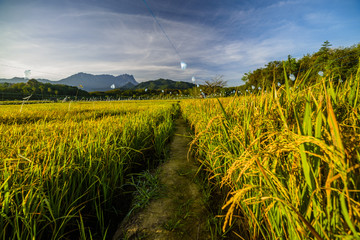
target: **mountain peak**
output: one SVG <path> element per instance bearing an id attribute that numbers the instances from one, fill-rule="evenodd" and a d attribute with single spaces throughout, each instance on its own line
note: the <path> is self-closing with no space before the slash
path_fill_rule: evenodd
<path id="1" fill-rule="evenodd" d="M 82 72 L 73 75 L 57 82 L 57 83 L 62 84 L 73 86 L 77 86 L 82 85 L 84 90 L 89 91 L 105 91 L 110 90 L 113 83 L 117 87 L 121 87 L 129 83 L 136 85 L 138 84 L 133 76 L 134 75 L 124 74 L 115 77 L 115 76 L 107 74 L 97 75 L 90 74 Z"/>

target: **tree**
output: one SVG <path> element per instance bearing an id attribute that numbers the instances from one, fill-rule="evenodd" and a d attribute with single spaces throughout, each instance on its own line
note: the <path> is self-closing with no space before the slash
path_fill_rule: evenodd
<path id="1" fill-rule="evenodd" d="M 316 72 L 321 71 L 319 70 L 324 71 L 328 64 L 330 53 L 330 46 L 332 46 L 329 41 L 325 41 L 322 45 L 322 46 L 319 50 L 315 55 L 317 58 L 315 62 L 315 63 L 316 69 L 315 67 Z"/>
<path id="2" fill-rule="evenodd" d="M 40 85 L 39 88 L 39 89 L 41 93 L 43 99 L 44 97 L 44 85 Z"/>
<path id="3" fill-rule="evenodd" d="M 296 59 L 294 58 L 290 55 L 288 55 L 288 59 L 285 63 L 285 67 L 286 69 L 289 73 L 293 73 L 297 71 L 299 66 L 298 65 Z"/>
<path id="4" fill-rule="evenodd" d="M 222 75 L 218 75 L 216 76 L 210 80 L 206 80 L 205 82 L 204 91 L 206 94 L 214 94 L 218 92 L 221 89 L 226 86 L 227 82 L 223 80 L 223 76 Z"/>
<path id="5" fill-rule="evenodd" d="M 319 52 L 323 53 L 327 53 L 330 49 L 330 48 L 332 45 L 327 39 L 322 45 L 322 46 L 319 51 Z"/>
<path id="6" fill-rule="evenodd" d="M 34 87 L 36 87 L 40 85 L 40 83 L 35 79 L 31 79 L 27 81 L 27 85 Z"/>

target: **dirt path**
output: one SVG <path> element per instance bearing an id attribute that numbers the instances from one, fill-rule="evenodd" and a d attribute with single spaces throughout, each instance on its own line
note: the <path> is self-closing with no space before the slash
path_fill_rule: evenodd
<path id="1" fill-rule="evenodd" d="M 200 190 L 198 186 L 194 181 L 197 168 L 192 162 L 187 160 L 187 155 L 190 137 L 187 137 L 186 125 L 183 119 L 175 119 L 176 128 L 174 136 L 170 146 L 170 157 L 167 162 L 159 166 L 160 170 L 159 178 L 164 187 L 164 193 L 161 198 L 152 200 L 146 208 L 133 216 L 127 221 L 122 223 L 112 240 L 125 239 L 159 239 L 174 240 L 181 239 L 183 240 L 210 239 L 209 235 L 206 231 L 206 209 L 203 204 Z"/>

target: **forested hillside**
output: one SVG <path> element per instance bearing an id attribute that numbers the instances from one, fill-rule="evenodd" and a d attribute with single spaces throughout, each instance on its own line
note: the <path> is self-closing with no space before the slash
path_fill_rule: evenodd
<path id="1" fill-rule="evenodd" d="M 319 71 L 321 75 L 330 77 L 335 83 L 344 81 L 355 75 L 357 70 L 358 62 L 360 55 L 360 43 L 351 47 L 337 48 L 331 48 L 331 44 L 326 40 L 318 51 L 312 54 L 308 54 L 299 59 L 294 58 L 289 55 L 287 61 L 273 61 L 266 64 L 264 68 L 260 68 L 245 74 L 242 79 L 246 84 L 241 88 L 250 90 L 253 89 L 265 88 L 270 86 L 274 83 L 276 85 L 285 84 L 284 67 L 288 77 L 291 73 L 295 78 L 300 79 L 306 77 L 306 84 L 310 85 L 316 82 L 318 78 Z"/>
<path id="2" fill-rule="evenodd" d="M 196 86 L 195 85 L 195 84 L 187 82 L 179 81 L 175 81 L 168 79 L 163 79 L 161 78 L 157 80 L 152 80 L 140 83 L 132 89 L 139 89 L 158 90 L 173 89 L 177 89 L 181 90 L 188 89 Z"/>
<path id="3" fill-rule="evenodd" d="M 32 100 L 48 98 L 65 98 L 66 96 L 79 97 L 89 97 L 89 93 L 76 87 L 59 84 L 41 83 L 34 79 L 30 79 L 27 83 L 17 83 L 13 84 L 7 83 L 0 83 L 0 100 L 12 100 L 19 99 L 30 96 Z"/>

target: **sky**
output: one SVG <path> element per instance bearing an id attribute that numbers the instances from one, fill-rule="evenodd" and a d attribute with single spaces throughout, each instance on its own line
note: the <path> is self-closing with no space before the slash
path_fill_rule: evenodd
<path id="1" fill-rule="evenodd" d="M 220 76 L 231 86 L 243 85 L 241 79 L 243 74 L 263 66 L 270 61 L 279 60 L 286 60 L 288 55 L 299 58 L 309 53 L 313 53 L 320 49 L 323 42 L 327 40 L 335 47 L 347 47 L 360 43 L 360 1 L 356 0 L 184 0 L 20 0 L 0 0 L 0 78 L 24 77 L 24 70 L 31 70 L 31 78 L 44 78 L 56 81 L 80 72 L 95 74 L 110 74 L 115 76 L 127 73 L 133 75 L 138 82 L 161 78 L 191 82 L 193 75 L 198 83 Z M 181 60 L 187 64 L 187 69 L 180 69 Z"/>

